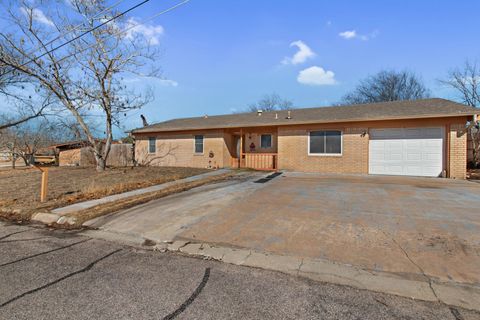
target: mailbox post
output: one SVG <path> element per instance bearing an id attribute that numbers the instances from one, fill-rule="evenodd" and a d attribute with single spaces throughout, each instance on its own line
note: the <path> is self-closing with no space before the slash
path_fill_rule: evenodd
<path id="1" fill-rule="evenodd" d="M 40 200 L 41 202 L 45 202 L 47 198 L 48 186 L 48 168 L 46 167 L 41 168 L 43 167 L 37 166 L 33 166 L 42 172 L 41 185 L 40 196 Z"/>

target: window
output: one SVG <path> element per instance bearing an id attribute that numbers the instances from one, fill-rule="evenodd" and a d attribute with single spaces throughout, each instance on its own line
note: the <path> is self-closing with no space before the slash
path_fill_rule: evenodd
<path id="1" fill-rule="evenodd" d="M 262 134 L 261 137 L 261 148 L 263 149 L 267 149 L 272 147 L 272 135 L 270 134 Z"/>
<path id="2" fill-rule="evenodd" d="M 204 140 L 204 136 L 202 135 L 195 135 L 194 140 L 194 149 L 195 153 L 202 154 L 203 154 L 204 150 L 204 146 L 203 144 Z"/>
<path id="3" fill-rule="evenodd" d="M 309 135 L 309 154 L 316 155 L 342 155 L 342 131 L 311 131 Z"/>
<path id="4" fill-rule="evenodd" d="M 156 153 L 156 138 L 154 137 L 149 137 L 149 143 L 148 152 L 151 153 Z"/>

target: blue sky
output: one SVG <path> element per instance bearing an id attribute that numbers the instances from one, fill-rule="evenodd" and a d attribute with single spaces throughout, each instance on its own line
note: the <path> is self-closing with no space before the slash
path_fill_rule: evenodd
<path id="1" fill-rule="evenodd" d="M 163 26 L 160 44 L 164 53 L 158 63 L 163 69 L 165 78 L 175 81 L 176 87 L 166 82 L 150 82 L 155 90 L 155 101 L 141 110 L 151 122 L 178 117 L 229 113 L 235 110 L 239 111 L 265 94 L 274 92 L 293 101 L 296 107 L 321 106 L 336 102 L 361 79 L 384 68 L 407 69 L 415 72 L 423 78 L 434 96 L 451 97 L 451 93 L 439 86 L 436 80 L 445 76 L 448 70 L 463 63 L 466 58 L 480 58 L 480 18 L 480 1 L 403 0 L 399 1 L 303 1 L 285 0 L 239 1 L 193 0 L 186 5 L 151 22 Z M 156 1 L 131 14 L 140 18 L 175 3 L 174 1 Z M 285 58 L 292 57 L 299 49 L 290 43 L 300 41 L 314 53 L 294 62 L 285 63 Z M 318 67 L 334 73 L 333 79 L 315 68 L 301 84 L 298 80 L 299 72 L 312 67 Z M 139 118 L 135 114 L 127 119 L 127 126 L 140 125 Z"/>
<path id="2" fill-rule="evenodd" d="M 462 64 L 467 58 L 480 59 L 480 1 L 468 0 L 447 1 L 437 0 L 347 0 L 324 1 L 290 0 L 192 0 L 185 5 L 146 23 L 133 35 L 144 33 L 163 51 L 162 57 L 157 62 L 164 72 L 165 80 L 137 79 L 127 84 L 141 90 L 147 85 L 153 88 L 156 99 L 143 109 L 132 112 L 125 120 L 125 130 L 142 125 L 139 116 L 142 112 L 151 123 L 173 118 L 230 113 L 243 110 L 266 94 L 275 93 L 294 102 L 295 107 L 325 106 L 337 102 L 363 78 L 382 69 L 409 69 L 422 77 L 434 96 L 452 98 L 451 92 L 440 86 L 436 80 L 445 77 L 448 70 Z M 128 17 L 138 22 L 182 0 L 153 0 L 130 13 Z M 139 2 L 135 0 L 128 0 L 121 4 L 124 9 Z"/>

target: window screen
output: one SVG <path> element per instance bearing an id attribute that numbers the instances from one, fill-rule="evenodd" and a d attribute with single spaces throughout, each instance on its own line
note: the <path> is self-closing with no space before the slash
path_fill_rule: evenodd
<path id="1" fill-rule="evenodd" d="M 195 135 L 195 139 L 194 137 L 195 143 L 195 153 L 203 153 L 203 141 L 204 139 L 203 135 Z"/>
<path id="2" fill-rule="evenodd" d="M 154 137 L 149 137 L 149 148 L 148 146 L 149 153 L 156 153 L 156 138 Z"/>
<path id="3" fill-rule="evenodd" d="M 261 148 L 266 149 L 271 148 L 272 146 L 272 136 L 269 134 L 262 134 L 261 137 Z"/>
<path id="4" fill-rule="evenodd" d="M 310 135 L 309 154 L 342 154 L 342 135 L 341 131 L 310 131 Z"/>

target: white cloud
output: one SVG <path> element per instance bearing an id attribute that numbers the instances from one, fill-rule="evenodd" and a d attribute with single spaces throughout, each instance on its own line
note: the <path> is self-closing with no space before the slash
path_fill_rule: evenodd
<path id="1" fill-rule="evenodd" d="M 166 86 L 171 86 L 176 87 L 178 86 L 178 82 L 175 81 L 170 79 L 159 79 L 161 80 L 157 80 L 159 81 L 161 85 Z"/>
<path id="2" fill-rule="evenodd" d="M 339 36 L 344 38 L 347 39 L 352 39 L 356 37 L 357 37 L 357 35 L 356 30 L 352 30 L 350 31 L 346 31 L 339 33 Z"/>
<path id="3" fill-rule="evenodd" d="M 43 11 L 37 8 L 31 8 L 21 7 L 20 10 L 28 19 L 31 16 L 33 20 L 48 26 L 53 27 L 54 27 L 54 25 L 53 21 L 46 16 L 43 12 Z"/>
<path id="4" fill-rule="evenodd" d="M 290 57 L 285 57 L 282 62 L 282 64 L 291 64 L 295 65 L 303 63 L 307 60 L 314 57 L 316 55 L 315 54 L 303 41 L 299 40 L 297 41 L 291 42 L 290 47 L 294 47 L 294 46 L 298 48 L 298 50 L 294 55 L 293 57 L 289 58 Z"/>
<path id="5" fill-rule="evenodd" d="M 356 30 L 349 30 L 339 33 L 339 36 L 343 38 L 348 40 L 355 39 L 359 39 L 363 41 L 367 41 L 374 38 L 378 36 L 379 31 L 377 30 L 374 31 L 369 34 L 366 35 L 357 33 Z"/>
<path id="6" fill-rule="evenodd" d="M 318 86 L 325 85 L 333 85 L 337 83 L 334 72 L 330 71 L 326 71 L 322 68 L 317 66 L 313 66 L 300 71 L 298 76 L 297 81 L 302 84 Z"/>
<path id="7" fill-rule="evenodd" d="M 158 45 L 160 42 L 160 37 L 164 32 L 164 28 L 159 25 L 150 25 L 142 24 L 134 18 L 130 18 L 127 22 L 125 28 L 129 30 L 126 33 L 126 39 L 134 39 L 138 35 L 144 37 L 148 41 L 150 45 Z"/>
<path id="8" fill-rule="evenodd" d="M 148 81 L 149 85 L 153 82 L 157 82 L 159 85 L 163 86 L 167 86 L 176 87 L 179 85 L 178 82 L 170 79 L 161 79 L 150 77 L 138 76 L 136 77 L 131 77 L 123 79 L 123 82 L 131 84 L 144 82 Z"/>

